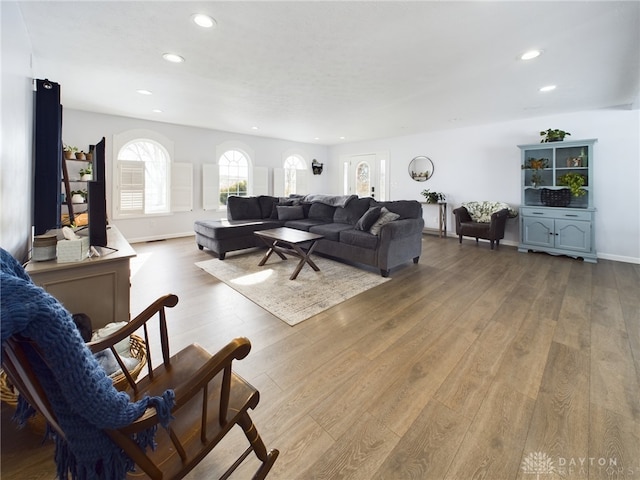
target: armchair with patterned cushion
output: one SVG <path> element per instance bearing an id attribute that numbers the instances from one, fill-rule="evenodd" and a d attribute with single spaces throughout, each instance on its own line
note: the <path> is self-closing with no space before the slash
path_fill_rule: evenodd
<path id="1" fill-rule="evenodd" d="M 461 244 L 463 236 L 471 237 L 475 237 L 477 243 L 480 238 L 490 241 L 491 250 L 494 248 L 494 244 L 499 247 L 499 241 L 504 238 L 504 235 L 507 219 L 517 216 L 517 212 L 509 207 L 509 205 L 501 202 L 466 202 L 460 207 L 453 210 L 456 220 L 456 232 L 459 238 Z"/>

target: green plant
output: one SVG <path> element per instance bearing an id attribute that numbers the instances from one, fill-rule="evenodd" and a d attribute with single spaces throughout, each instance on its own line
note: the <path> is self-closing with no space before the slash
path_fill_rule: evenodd
<path id="1" fill-rule="evenodd" d="M 63 151 L 70 152 L 74 153 L 78 151 L 78 148 L 74 146 L 69 146 L 71 145 L 64 144 L 63 147 Z"/>
<path id="2" fill-rule="evenodd" d="M 71 194 L 72 196 L 77 194 L 82 196 L 85 200 L 89 192 L 85 189 L 82 190 L 77 190 L 71 191 Z"/>
<path id="3" fill-rule="evenodd" d="M 79 173 L 81 176 L 86 175 L 92 175 L 92 165 L 93 164 L 89 163 L 86 168 L 82 169 L 79 170 Z"/>
<path id="4" fill-rule="evenodd" d="M 426 202 L 432 204 L 438 203 L 440 201 L 444 201 L 446 198 L 445 194 L 438 192 L 432 192 L 428 189 L 426 189 L 421 192 L 421 194 L 426 198 Z"/>
<path id="5" fill-rule="evenodd" d="M 561 175 L 558 179 L 558 185 L 566 186 L 570 189 L 573 196 L 577 197 L 585 195 L 586 191 L 582 188 L 585 183 L 585 179 L 584 175 L 576 173 L 568 173 Z"/>
<path id="6" fill-rule="evenodd" d="M 541 141 L 541 143 L 553 142 L 560 141 L 564 140 L 565 135 L 570 137 L 571 133 L 561 130 L 557 129 L 548 129 L 545 131 L 540 131 L 540 135 L 544 137 Z"/>

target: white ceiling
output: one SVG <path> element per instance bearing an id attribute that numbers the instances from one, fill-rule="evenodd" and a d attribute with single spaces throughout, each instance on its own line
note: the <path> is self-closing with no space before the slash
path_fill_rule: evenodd
<path id="1" fill-rule="evenodd" d="M 61 83 L 63 105 L 68 108 L 328 145 L 566 112 L 621 106 L 637 108 L 640 79 L 640 2 L 548 2 L 360 1 L 354 2 L 298 1 L 218 2 L 24 1 L 19 3 L 32 44 L 34 76 Z M 209 13 L 218 22 L 215 29 L 204 30 L 191 22 L 192 13 Z M 518 56 L 533 47 L 545 51 L 539 58 L 524 63 Z M 165 52 L 179 53 L 187 60 L 182 64 L 170 64 L 160 57 Z M 537 90 L 547 84 L 557 84 L 557 90 L 543 94 Z M 149 89 L 154 95 L 141 96 L 136 89 Z"/>

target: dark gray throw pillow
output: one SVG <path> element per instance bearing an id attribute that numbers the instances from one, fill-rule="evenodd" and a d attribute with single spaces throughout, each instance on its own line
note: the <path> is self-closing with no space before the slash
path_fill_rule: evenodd
<path id="1" fill-rule="evenodd" d="M 304 219 L 304 209 L 302 205 L 290 206 L 285 206 L 277 205 L 278 219 L 281 220 L 295 220 Z"/>
<path id="2" fill-rule="evenodd" d="M 369 230 L 373 235 L 379 235 L 380 230 L 384 225 L 400 218 L 400 215 L 389 211 L 386 207 L 382 207 L 380 216 Z"/>
<path id="3" fill-rule="evenodd" d="M 355 225 L 355 229 L 365 231 L 369 231 L 370 229 L 380 216 L 381 211 L 381 207 L 371 207 L 362 215 Z"/>

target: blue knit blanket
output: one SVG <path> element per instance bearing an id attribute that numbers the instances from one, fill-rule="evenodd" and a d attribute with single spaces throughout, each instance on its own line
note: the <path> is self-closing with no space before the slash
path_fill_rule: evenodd
<path id="1" fill-rule="evenodd" d="M 3 356 L 5 342 L 11 335 L 20 334 L 31 339 L 38 345 L 43 357 L 33 352 L 27 352 L 31 364 L 54 410 L 66 440 L 50 430 L 56 445 L 55 457 L 58 479 L 88 480 L 92 479 L 111 480 L 125 479 L 127 472 L 133 470 L 134 462 L 104 433 L 103 429 L 115 429 L 128 425 L 143 414 L 148 406 L 155 407 L 164 426 L 168 426 L 175 397 L 172 390 L 167 390 L 162 397 L 147 397 L 133 404 L 127 393 L 117 391 L 82 339 L 69 313 L 56 299 L 34 284 L 19 263 L 6 250 L 0 249 L 1 277 L 0 291 L 1 299 L 1 335 Z M 154 447 L 155 428 L 133 438 L 141 448 Z M 24 400 L 20 399 L 16 419 L 22 424 L 33 410 L 25 407 Z"/>

